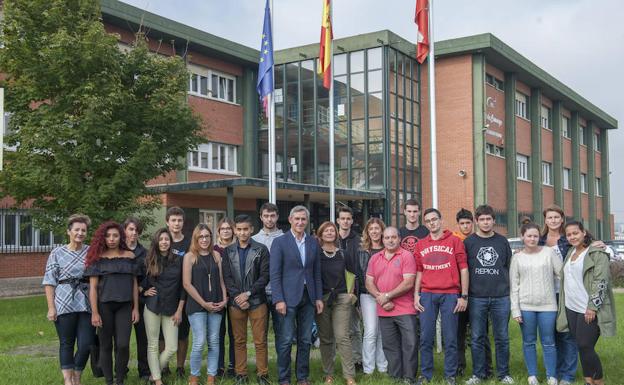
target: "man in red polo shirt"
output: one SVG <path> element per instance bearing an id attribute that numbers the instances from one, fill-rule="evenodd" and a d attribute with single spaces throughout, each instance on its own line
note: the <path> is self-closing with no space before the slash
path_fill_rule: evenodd
<path id="1" fill-rule="evenodd" d="M 416 313 L 413 300 L 413 289 L 416 273 L 416 265 L 413 255 L 400 247 L 400 239 L 398 230 L 394 227 L 387 227 L 383 234 L 384 250 L 372 256 L 369 262 L 366 279 L 366 287 L 369 293 L 375 297 L 377 302 L 377 309 L 384 353 L 388 361 L 388 372 L 391 377 L 411 383 L 415 381 L 418 365 L 418 337 Z"/>

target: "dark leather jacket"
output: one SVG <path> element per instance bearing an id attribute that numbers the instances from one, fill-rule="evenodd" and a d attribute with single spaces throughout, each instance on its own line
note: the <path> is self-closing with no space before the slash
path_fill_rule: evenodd
<path id="1" fill-rule="evenodd" d="M 234 300 L 236 296 L 247 291 L 252 292 L 249 298 L 250 310 L 266 302 L 265 288 L 269 280 L 269 253 L 267 247 L 250 238 L 249 245 L 250 249 L 248 252 L 244 269 L 244 274 L 241 275 L 240 259 L 238 253 L 238 244 L 234 243 L 225 249 L 223 255 L 223 273 L 225 285 L 228 293 L 228 301 L 230 305 L 238 307 Z"/>
<path id="2" fill-rule="evenodd" d="M 365 283 L 366 281 L 366 274 L 368 266 L 369 261 L 372 255 L 369 251 L 361 249 L 357 251 L 356 265 L 357 271 L 356 273 L 358 282 L 358 287 L 359 291 L 358 294 L 368 294 Z"/>

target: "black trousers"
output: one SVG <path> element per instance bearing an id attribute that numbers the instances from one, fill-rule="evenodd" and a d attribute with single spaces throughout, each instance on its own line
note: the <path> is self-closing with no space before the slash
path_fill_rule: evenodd
<path id="1" fill-rule="evenodd" d="M 112 362 L 113 342 L 114 340 L 115 362 L 115 377 L 119 383 L 124 379 L 127 369 L 129 358 L 129 345 L 132 326 L 132 302 L 105 302 L 98 304 L 100 314 L 102 321 L 102 326 L 99 332 L 100 350 L 100 354 L 99 363 L 108 385 L 113 383 L 113 366 Z"/>
<path id="2" fill-rule="evenodd" d="M 139 321 L 134 326 L 135 333 L 135 337 L 137 349 L 138 373 L 140 377 L 150 376 L 150 370 L 148 365 L 147 356 L 147 338 L 143 316 L 143 312 L 145 305 L 143 302 L 139 302 L 139 312 L 140 316 Z"/>
<path id="3" fill-rule="evenodd" d="M 416 315 L 399 315 L 401 316 L 383 317 L 379 317 L 379 325 L 381 333 L 383 350 L 388 362 L 388 374 L 395 379 L 403 379 L 411 381 L 415 380 L 418 368 L 419 327 Z"/>
<path id="4" fill-rule="evenodd" d="M 466 368 L 466 359 L 465 352 L 467 344 L 467 338 L 470 334 L 468 333 L 469 327 L 469 310 L 467 309 L 463 312 L 459 312 L 458 323 L 458 371 L 463 372 Z M 489 377 L 492 375 L 492 353 L 490 340 L 488 336 L 485 340 L 486 368 L 486 376 Z M 488 330 L 489 328 L 489 320 L 488 322 Z"/>
<path id="5" fill-rule="evenodd" d="M 566 308 L 566 314 L 570 333 L 574 336 L 578 349 L 584 377 L 589 377 L 593 379 L 603 379 L 603 372 L 601 362 L 595 348 L 597 342 L 600 335 L 597 318 L 588 324 L 584 318 L 584 314 L 578 313 Z"/>
<path id="6" fill-rule="evenodd" d="M 227 332 L 229 343 L 228 354 L 229 360 L 227 369 L 233 369 L 235 364 L 235 352 L 234 339 L 231 322 L 227 305 L 221 320 L 219 342 L 220 347 L 219 352 L 218 369 L 225 369 L 225 345 L 226 325 L 227 323 Z"/>
<path id="7" fill-rule="evenodd" d="M 95 338 L 95 329 L 91 324 L 91 314 L 87 312 L 74 312 L 63 314 L 58 316 L 55 322 L 55 326 L 59 339 L 60 344 L 59 349 L 59 354 L 61 369 L 69 369 L 78 371 L 82 371 L 85 367 L 90 353 L 90 347 L 94 344 Z M 74 346 L 78 347 L 74 354 Z"/>

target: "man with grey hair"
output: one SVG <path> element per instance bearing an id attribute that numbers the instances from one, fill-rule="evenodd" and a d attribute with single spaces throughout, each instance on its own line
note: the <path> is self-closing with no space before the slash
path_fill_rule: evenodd
<path id="1" fill-rule="evenodd" d="M 278 379 L 280 384 L 290 384 L 291 376 L 291 356 L 292 342 L 296 332 L 297 346 L 296 377 L 299 385 L 309 385 L 309 360 L 311 344 L 311 331 L 315 313 L 320 314 L 323 310 L 321 276 L 319 252 L 320 248 L 316 239 L 305 234 L 305 230 L 309 220 L 309 211 L 305 206 L 297 205 L 291 211 L 288 219 L 291 226 L 290 230 L 273 241 L 270 252 L 270 282 L 272 290 L 272 301 L 281 319 L 279 329 L 276 333 Z"/>

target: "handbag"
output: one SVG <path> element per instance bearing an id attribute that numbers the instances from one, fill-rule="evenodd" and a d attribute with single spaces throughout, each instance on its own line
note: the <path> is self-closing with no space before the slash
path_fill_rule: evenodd
<path id="1" fill-rule="evenodd" d="M 103 372 L 99 364 L 99 354 L 100 352 L 99 337 L 96 332 L 96 336 L 94 344 L 90 348 L 90 365 L 93 377 L 99 378 L 104 376 Z"/>

